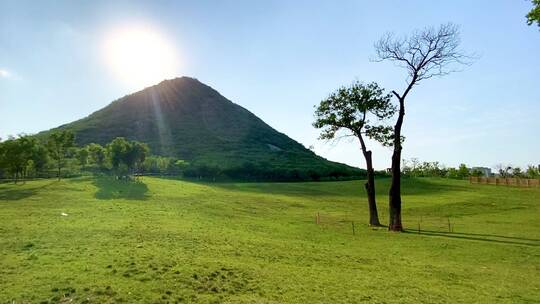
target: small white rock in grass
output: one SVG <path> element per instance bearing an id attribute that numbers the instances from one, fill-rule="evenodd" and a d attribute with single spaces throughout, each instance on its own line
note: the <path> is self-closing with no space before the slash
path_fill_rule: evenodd
<path id="1" fill-rule="evenodd" d="M 68 216 L 68 214 L 63 212 L 60 214 L 63 216 Z"/>

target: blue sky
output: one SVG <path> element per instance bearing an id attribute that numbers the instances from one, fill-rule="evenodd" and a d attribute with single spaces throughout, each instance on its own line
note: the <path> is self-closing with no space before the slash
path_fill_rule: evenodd
<path id="1" fill-rule="evenodd" d="M 389 63 L 370 62 L 374 55 L 373 43 L 387 31 L 405 34 L 416 28 L 452 22 L 461 26 L 463 50 L 479 54 L 479 59 L 461 72 L 438 79 L 427 80 L 414 89 L 408 100 L 404 129 L 406 140 L 403 156 L 455 166 L 463 162 L 472 166 L 494 166 L 500 162 L 523 166 L 540 163 L 540 83 L 538 77 L 540 66 L 540 34 L 539 27 L 526 25 L 525 15 L 532 5 L 526 0 L 454 1 L 149 1 L 0 1 L 0 137 L 5 138 L 8 134 L 33 133 L 79 119 L 105 106 L 113 100 L 140 89 L 126 83 L 111 73 L 102 51 L 103 38 L 118 27 L 151 26 L 176 50 L 178 59 L 177 76 L 192 76 L 213 87 L 229 99 L 253 112 L 273 127 L 307 146 L 314 145 L 316 153 L 330 159 L 358 166 L 364 166 L 357 141 L 326 142 L 317 140 L 318 131 L 312 127 L 314 105 L 339 86 L 357 80 L 378 82 L 387 89 L 403 89 L 405 72 Z M 376 168 L 387 168 L 390 162 L 390 151 L 371 142 Z"/>

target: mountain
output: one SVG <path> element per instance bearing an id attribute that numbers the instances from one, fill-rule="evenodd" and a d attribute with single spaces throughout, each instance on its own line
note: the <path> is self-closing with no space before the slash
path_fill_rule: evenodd
<path id="1" fill-rule="evenodd" d="M 225 170 L 264 171 L 263 175 L 277 175 L 285 171 L 290 174 L 316 176 L 340 176 L 363 175 L 363 170 L 329 161 L 315 154 L 284 134 L 277 131 L 249 111 L 225 98 L 215 90 L 193 78 L 183 77 L 165 81 L 114 101 L 104 108 L 80 120 L 61 126 L 56 129 L 69 129 L 75 133 L 77 144 L 82 146 L 91 143 L 106 144 L 116 137 L 122 137 L 147 143 L 151 149 L 151 153 L 183 159 L 193 164 L 215 167 Z M 43 137 L 49 131 L 38 134 Z"/>

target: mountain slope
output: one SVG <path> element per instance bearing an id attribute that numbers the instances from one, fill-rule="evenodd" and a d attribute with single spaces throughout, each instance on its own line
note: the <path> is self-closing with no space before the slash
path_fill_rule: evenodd
<path id="1" fill-rule="evenodd" d="M 224 169 L 244 166 L 270 167 L 276 170 L 282 169 L 311 170 L 323 171 L 332 176 L 332 171 L 347 171 L 349 176 L 362 174 L 359 169 L 328 161 L 318 156 L 287 136 L 275 130 L 249 111 L 225 98 L 212 88 L 192 78 L 183 77 L 164 81 L 159 84 L 116 100 L 106 107 L 80 120 L 58 127 L 62 129 L 69 129 L 75 132 L 77 144 L 82 145 L 94 142 L 102 144 L 106 144 L 116 137 L 123 137 L 144 142 L 150 146 L 152 153 L 184 159 L 194 163 L 220 167 Z"/>

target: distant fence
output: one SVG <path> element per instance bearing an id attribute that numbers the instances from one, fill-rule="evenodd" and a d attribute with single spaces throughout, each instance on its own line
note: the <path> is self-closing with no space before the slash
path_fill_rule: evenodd
<path id="1" fill-rule="evenodd" d="M 477 184 L 503 185 L 506 186 L 531 187 L 540 187 L 540 179 L 535 179 L 513 178 L 491 177 L 470 177 L 469 179 L 470 183 Z"/>

